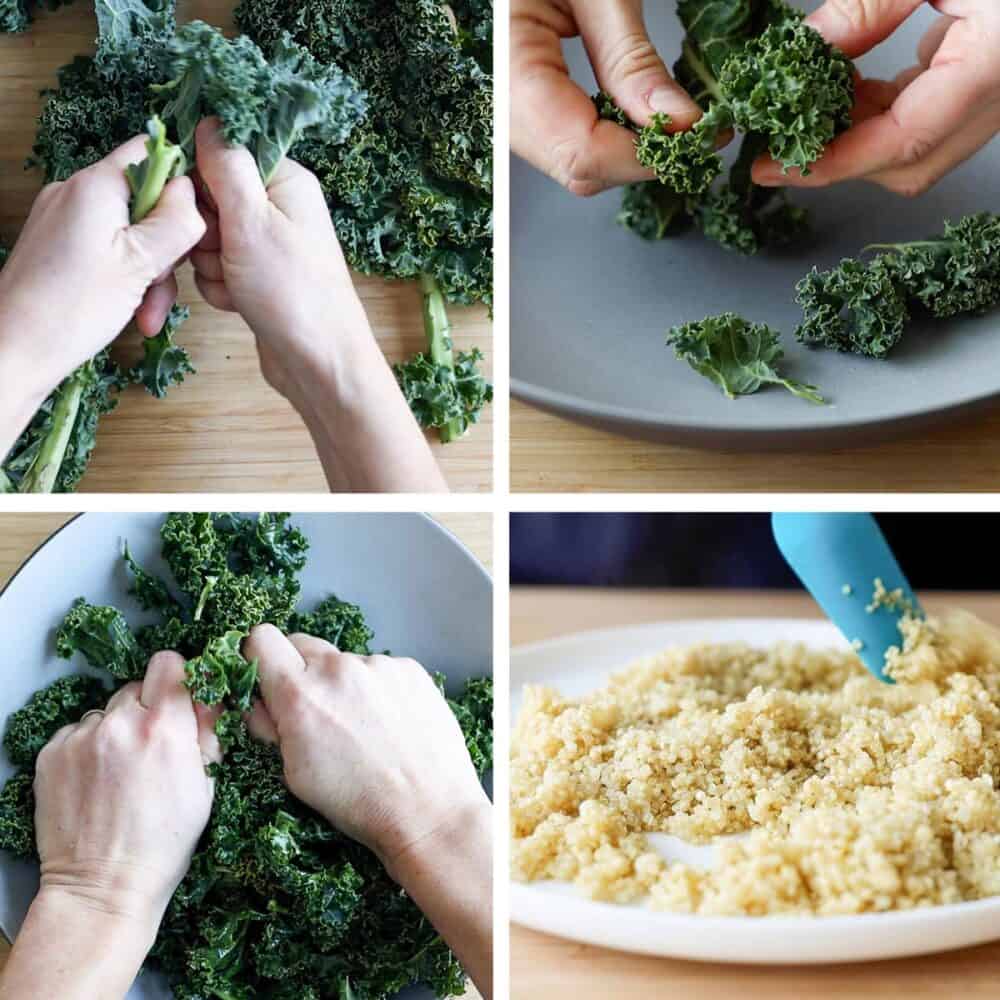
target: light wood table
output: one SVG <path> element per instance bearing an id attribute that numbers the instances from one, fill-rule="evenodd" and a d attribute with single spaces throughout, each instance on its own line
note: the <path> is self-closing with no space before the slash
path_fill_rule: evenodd
<path id="1" fill-rule="evenodd" d="M 510 473 L 512 491 L 529 492 L 990 492 L 1000 485 L 1000 411 L 871 447 L 783 453 L 758 453 L 743 450 L 709 451 L 628 439 L 580 425 L 511 400 Z"/>
<path id="2" fill-rule="evenodd" d="M 180 301 L 190 305 L 193 313 L 178 337 L 189 350 L 198 373 L 157 401 L 139 387 L 129 387 L 115 412 L 102 419 L 94 458 L 80 489 L 89 492 L 168 492 L 325 491 L 327 486 L 311 440 L 297 413 L 262 380 L 252 335 L 239 317 L 213 310 L 199 298 L 187 265 L 182 269 Z M 42 13 L 28 34 L 0 37 L 0 240 L 12 245 L 41 184 L 40 171 L 23 169 L 34 139 L 35 121 L 42 105 L 39 90 L 56 85 L 56 70 L 77 54 L 91 52 L 96 31 L 92 3 L 81 2 L 50 14 Z M 380 344 L 390 361 L 400 361 L 425 347 L 419 291 L 415 284 L 357 276 L 357 286 Z M 461 440 L 443 447 L 432 434 L 435 454 L 453 491 L 486 492 L 492 488 L 492 407 L 485 408 L 484 419 Z M 462 351 L 478 345 L 486 355 L 486 372 L 492 372 L 492 331 L 485 308 L 450 308 L 454 343 Z M 198 17 L 223 27 L 230 26 L 233 0 L 180 0 L 182 20 Z M 114 351 L 130 364 L 141 354 L 137 335 L 124 336 Z"/>
<path id="3" fill-rule="evenodd" d="M 995 998 L 1000 996 L 1000 943 L 928 956 L 885 962 L 802 967 L 729 965 L 651 958 L 584 945 L 511 926 L 511 1000 L 550 1000 L 567 996 L 577 1000 L 734 1000 L 883 1000 L 887 998 Z M 516 645 L 583 630 L 669 620 L 722 617 L 820 617 L 810 598 L 796 592 L 677 590 L 624 591 L 620 589 L 512 588 L 511 599 L 511 642 Z M 920 595 L 928 611 L 959 605 L 1000 626 L 1000 595 L 936 593 Z"/>
<path id="4" fill-rule="evenodd" d="M 42 542 L 74 515 L 42 513 L 38 514 L 0 514 L 0 591 L 10 578 Z M 492 565 L 492 517 L 488 514 L 470 513 L 434 514 L 434 519 L 443 525 L 468 547 L 475 557 L 489 570 Z M 0 934 L 0 971 L 9 952 L 9 945 Z M 481 1000 L 480 994 L 471 986 L 462 1000 Z"/>

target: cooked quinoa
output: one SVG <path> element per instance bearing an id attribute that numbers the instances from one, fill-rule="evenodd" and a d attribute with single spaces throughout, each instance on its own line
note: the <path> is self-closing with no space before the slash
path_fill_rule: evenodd
<path id="1" fill-rule="evenodd" d="M 896 685 L 876 681 L 850 651 L 819 651 L 787 642 L 763 650 L 737 643 L 674 648 L 631 665 L 602 688 L 576 700 L 548 688 L 528 685 L 512 739 L 511 806 L 513 875 L 522 882 L 549 878 L 574 883 L 591 898 L 622 903 L 644 900 L 657 909 L 718 915 L 862 913 L 962 901 L 1000 893 L 1000 631 L 963 612 L 927 622 L 907 618 L 902 625 L 904 643 L 886 658 Z M 733 833 L 747 836 L 719 842 L 711 871 L 666 861 L 647 844 L 648 832 L 670 833 L 695 844 Z"/>

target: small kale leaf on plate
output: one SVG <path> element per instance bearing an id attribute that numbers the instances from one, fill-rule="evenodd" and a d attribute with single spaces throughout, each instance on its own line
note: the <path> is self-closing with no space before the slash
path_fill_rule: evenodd
<path id="1" fill-rule="evenodd" d="M 731 399 L 756 392 L 764 385 L 773 384 L 781 386 L 797 396 L 817 404 L 825 402 L 816 387 L 792 380 L 780 374 L 777 367 L 783 356 L 779 333 L 765 324 L 753 324 L 732 312 L 673 328 L 668 335 L 668 344 L 674 348 L 676 357 L 688 363 L 694 370 L 714 383 Z"/>

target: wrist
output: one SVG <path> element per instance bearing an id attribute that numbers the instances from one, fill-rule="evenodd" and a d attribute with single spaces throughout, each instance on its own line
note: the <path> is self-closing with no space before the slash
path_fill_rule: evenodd
<path id="1" fill-rule="evenodd" d="M 454 868 L 456 859 L 465 859 L 474 854 L 476 845 L 491 842 L 492 824 L 492 806 L 488 797 L 479 788 L 479 794 L 471 796 L 459 805 L 449 804 L 443 809 L 441 820 L 426 831 L 411 839 L 398 838 L 375 850 L 388 873 L 397 883 L 406 888 L 432 871 Z"/>
<path id="2" fill-rule="evenodd" d="M 37 370 L 33 372 L 30 366 L 24 364 L 3 346 L 3 326 L 0 318 L 0 464 L 4 459 L 10 448 L 45 400 L 52 387 L 46 388 L 39 379 Z"/>
<path id="3" fill-rule="evenodd" d="M 116 941 L 121 940 L 122 947 L 145 956 L 154 942 L 162 915 L 163 907 L 154 905 L 148 897 L 129 889 L 106 890 L 102 888 L 65 884 L 46 884 L 43 876 L 43 882 L 31 907 L 32 914 L 38 912 L 45 919 L 58 919 L 62 926 L 75 929 L 84 927 L 90 930 L 100 929 L 102 933 L 114 933 Z"/>

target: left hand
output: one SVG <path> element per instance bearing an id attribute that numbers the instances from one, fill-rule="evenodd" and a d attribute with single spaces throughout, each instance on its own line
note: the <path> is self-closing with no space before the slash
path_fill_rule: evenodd
<path id="1" fill-rule="evenodd" d="M 766 156 L 753 167 L 753 181 L 763 186 L 821 187 L 849 179 L 866 179 L 904 196 L 919 196 L 988 143 L 1000 130 L 1000 5 L 994 0 L 932 0 L 932 6 L 945 16 L 933 24 L 919 45 L 918 63 L 890 81 L 859 79 L 853 127 L 833 141 L 806 178 L 794 170 L 786 174 Z M 829 0 L 806 21 L 853 59 L 868 52 L 898 28 L 925 0 Z"/>
<path id="2" fill-rule="evenodd" d="M 35 782 L 37 843 L 41 862 L 40 898 L 54 895 L 67 897 L 98 914 L 121 916 L 153 934 L 172 895 L 187 869 L 197 842 L 210 817 L 214 786 L 204 765 L 221 758 L 213 726 L 218 713 L 194 703 L 184 685 L 184 659 L 176 653 L 165 652 L 153 656 L 144 680 L 126 685 L 111 698 L 105 711 L 59 730 L 38 758 Z"/>
<path id="3" fill-rule="evenodd" d="M 169 181 L 157 206 L 141 223 L 130 225 L 130 193 L 124 169 L 145 158 L 145 137 L 136 137 L 97 163 L 64 182 L 49 184 L 41 191 L 0 278 L 0 397 L 22 391 L 36 406 L 70 372 L 109 344 L 135 315 L 140 330 L 147 336 L 157 334 L 176 296 L 173 268 L 203 236 L 205 226 L 196 206 L 193 184 L 186 176 Z"/>

